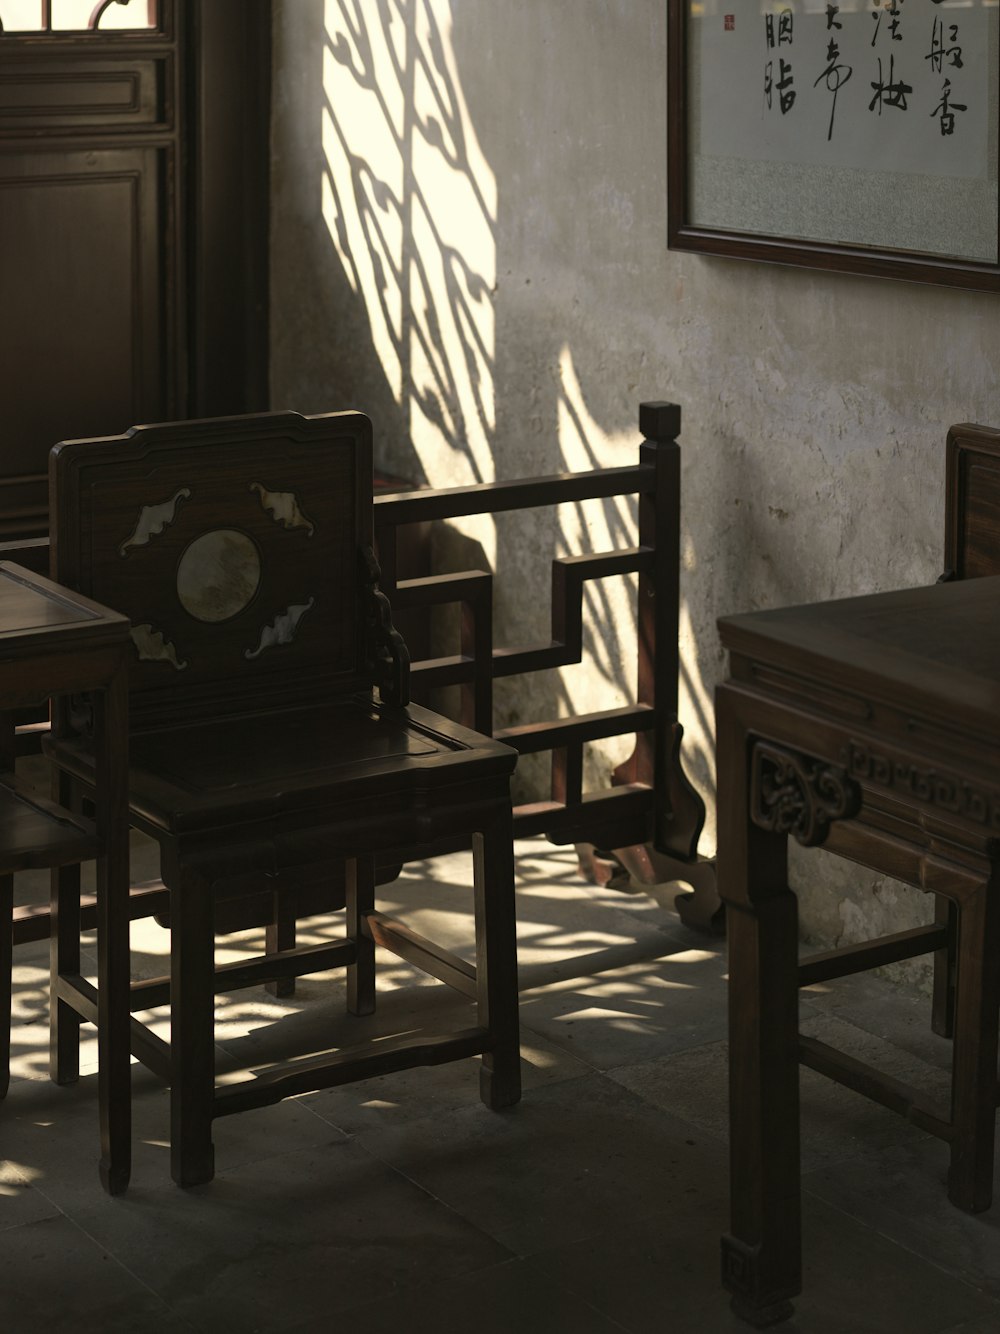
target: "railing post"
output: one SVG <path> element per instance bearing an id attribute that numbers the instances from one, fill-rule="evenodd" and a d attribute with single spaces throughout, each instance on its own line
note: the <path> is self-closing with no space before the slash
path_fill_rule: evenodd
<path id="1" fill-rule="evenodd" d="M 655 467 L 655 484 L 639 495 L 639 544 L 653 551 L 653 574 L 640 574 L 638 594 L 638 702 L 656 709 L 656 725 L 653 732 L 638 736 L 634 756 L 614 775 L 618 781 L 649 783 L 654 793 L 653 843 L 655 850 L 688 863 L 697 858 L 697 843 L 706 816 L 703 802 L 684 774 L 679 755 L 683 730 L 678 721 L 680 574 L 680 448 L 677 442 L 681 424 L 681 408 L 675 404 L 657 401 L 640 404 L 639 427 L 644 438 L 640 448 L 640 461 Z"/>
<path id="2" fill-rule="evenodd" d="M 652 464 L 657 472 L 654 490 L 639 495 L 639 543 L 654 550 L 654 575 L 640 575 L 639 591 L 640 664 L 638 690 L 639 702 L 655 706 L 664 719 L 677 719 L 679 659 L 678 650 L 680 542 L 680 448 L 676 440 L 681 428 L 681 406 L 659 401 L 639 404 L 639 430 L 644 438 L 640 448 L 640 462 Z"/>

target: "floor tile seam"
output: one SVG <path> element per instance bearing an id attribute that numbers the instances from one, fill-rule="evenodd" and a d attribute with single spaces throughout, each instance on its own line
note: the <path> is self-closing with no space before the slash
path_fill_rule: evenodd
<path id="1" fill-rule="evenodd" d="M 663 1065 L 675 1058 L 715 1047 L 728 1048 L 728 1038 L 711 1037 L 703 1040 L 693 1040 L 690 1045 L 672 1047 L 661 1055 L 648 1058 L 644 1060 L 633 1060 L 604 1068 L 602 1072 L 614 1076 L 615 1072 L 622 1072 L 632 1069 L 637 1069 L 654 1064 Z"/>
<path id="2" fill-rule="evenodd" d="M 561 1279 L 557 1279 L 542 1266 L 537 1263 L 537 1256 L 540 1252 L 522 1257 L 520 1261 L 553 1287 L 566 1293 L 606 1321 L 616 1329 L 623 1331 L 623 1334 L 639 1334 L 639 1330 L 634 1326 L 625 1324 L 619 1319 L 598 1305 Z"/>
<path id="3" fill-rule="evenodd" d="M 649 1108 L 662 1115 L 668 1116 L 675 1122 L 687 1128 L 691 1134 L 707 1139 L 727 1153 L 729 1145 L 728 1136 L 722 1136 L 702 1123 L 694 1122 L 684 1113 L 667 1108 L 635 1089 L 615 1079 L 613 1071 L 605 1073 L 617 1086 L 636 1098 Z"/>
<path id="4" fill-rule="evenodd" d="M 78 1226 L 75 1221 L 58 1202 L 44 1189 L 43 1185 L 25 1176 L 13 1162 L 11 1162 L 14 1172 L 23 1183 L 25 1188 L 33 1191 L 51 1207 L 56 1212 L 45 1219 L 31 1220 L 27 1223 L 13 1226 L 30 1226 L 32 1222 L 40 1222 L 49 1221 L 54 1217 L 61 1217 L 66 1219 L 75 1226 Z M 0 1231 L 10 1231 L 12 1228 L 5 1228 Z"/>
<path id="5" fill-rule="evenodd" d="M 75 1218 L 53 1201 L 50 1201 L 59 1212 L 74 1229 L 97 1249 L 100 1254 L 109 1258 L 145 1292 L 156 1300 L 163 1312 L 182 1320 L 191 1329 L 197 1329 L 158 1292 L 138 1274 L 131 1269 L 112 1248 L 106 1245 Z M 52 1219 L 37 1220 L 42 1223 L 53 1221 Z"/>
<path id="6" fill-rule="evenodd" d="M 499 1246 L 506 1252 L 509 1259 L 519 1259 L 523 1257 L 505 1242 L 484 1229 L 481 1225 L 416 1179 L 396 1164 L 361 1141 L 356 1135 L 347 1133 L 347 1139 L 371 1161 L 386 1169 L 398 1178 L 414 1188 L 424 1197 L 473 1229 L 478 1235 Z M 465 1273 L 475 1273 L 477 1269 L 491 1267 L 487 1265 L 461 1271 Z"/>
<path id="7" fill-rule="evenodd" d="M 810 1189 L 803 1177 L 802 1186 L 803 1195 L 808 1195 L 815 1201 L 853 1224 L 882 1239 L 895 1248 L 914 1257 L 925 1265 L 936 1270 L 943 1276 L 976 1294 L 1000 1312 L 1000 1299 L 955 1271 L 941 1264 L 935 1257 L 892 1235 L 883 1229 L 874 1225 L 864 1217 L 854 1213 Z M 945 1334 L 950 1326 L 945 1326 L 941 1334 Z"/>
<path id="8" fill-rule="evenodd" d="M 571 1046 L 566 1046 L 555 1037 L 534 1027 L 529 1023 L 525 1023 L 522 1016 L 520 1024 L 523 1045 L 523 1035 L 525 1031 L 530 1032 L 534 1038 L 555 1048 L 561 1053 L 572 1058 L 585 1068 L 587 1076 L 602 1073 L 601 1069 L 595 1065 L 584 1055 L 578 1055 Z M 568 1078 L 586 1077 L 573 1075 Z M 567 1082 L 565 1081 L 552 1081 L 556 1082 Z"/>

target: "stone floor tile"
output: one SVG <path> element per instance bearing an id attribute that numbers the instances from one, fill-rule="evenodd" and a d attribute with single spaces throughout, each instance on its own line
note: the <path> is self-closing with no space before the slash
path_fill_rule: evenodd
<path id="1" fill-rule="evenodd" d="M 980 1318 L 962 1322 L 956 1325 L 949 1325 L 946 1329 L 942 1329 L 938 1334 L 995 1334 L 1000 1327 L 1000 1306 L 994 1312 Z"/>
<path id="2" fill-rule="evenodd" d="M 704 1198 L 572 1244 L 543 1249 L 529 1258 L 532 1267 L 606 1313 L 636 1334 L 745 1334 L 750 1327 L 733 1315 L 719 1284 L 719 1238 L 710 1213 L 720 1204 L 714 1191 Z M 988 1318 L 1000 1310 L 976 1289 L 938 1271 L 928 1272 L 926 1261 L 814 1200 L 808 1200 L 804 1218 L 805 1254 L 803 1295 L 796 1299 L 794 1318 L 775 1328 L 790 1334 L 939 1334 L 947 1320 Z"/>
<path id="3" fill-rule="evenodd" d="M 59 1209 L 31 1184 L 33 1175 L 30 1169 L 18 1165 L 8 1158 L 0 1159 L 0 1232 L 59 1215 Z M 0 1127 L 0 1143 L 2 1143 L 2 1127 Z"/>
<path id="4" fill-rule="evenodd" d="M 102 1334 L 181 1334 L 196 1327 L 169 1309 L 167 1304 L 105 1249 L 66 1218 L 57 1217 L 4 1231 L 0 1248 L 0 1309 L 3 1328 L 11 1334 L 26 1334 L 30 1331 L 98 1331 Z"/>
<path id="5" fill-rule="evenodd" d="M 356 1134 L 390 1125 L 400 1125 L 479 1105 L 479 1059 L 452 1062 L 434 1068 L 405 1071 L 323 1092 L 303 1096 L 302 1101 L 314 1112 L 346 1132 Z M 590 1069 L 559 1048 L 527 1031 L 522 1033 L 522 1086 L 524 1100 L 532 1098 L 536 1090 L 550 1083 L 579 1078 Z"/>
<path id="6" fill-rule="evenodd" d="M 706 1148 L 693 1128 L 625 1092 L 600 1074 L 540 1087 L 513 1109 L 498 1115 L 479 1107 L 396 1127 L 360 1132 L 359 1142 L 512 1251 L 522 1256 L 555 1242 L 580 1239 L 663 1207 L 664 1200 L 673 1200 L 681 1211 L 688 1195 L 703 1190 L 706 1176 L 725 1172 L 725 1152 L 714 1142 Z"/>
<path id="7" fill-rule="evenodd" d="M 925 1139 L 925 1134 L 895 1114 L 805 1068 L 800 1077 L 802 1161 L 804 1170 L 855 1158 L 875 1146 Z M 723 1041 L 608 1072 L 610 1077 L 655 1105 L 698 1126 L 721 1141 L 728 1141 L 728 1047 Z M 821 1014 L 803 1019 L 802 1031 L 878 1066 L 882 1070 L 941 1096 L 946 1105 L 946 1083 L 940 1070 L 928 1065 L 832 1015 Z"/>
<path id="8" fill-rule="evenodd" d="M 29 1081 L 13 1086 L 4 1104 L 0 1106 L 0 1145 L 17 1170 L 60 1207 L 72 1214 L 80 1203 L 90 1201 L 98 1182 L 99 1142 L 96 1075 L 88 1075 L 74 1085 L 60 1088 L 48 1083 Z M 258 1159 L 344 1139 L 340 1131 L 295 1099 L 214 1122 L 213 1133 L 217 1172 L 234 1169 Z M 143 1068 L 133 1064 L 133 1161 L 129 1194 L 170 1186 L 169 1145 L 169 1090 Z"/>
<path id="9" fill-rule="evenodd" d="M 333 1312 L 371 1300 L 373 1294 L 444 1280 L 500 1263 L 510 1254 L 437 1200 L 344 1139 L 304 1150 L 268 1157 L 220 1174 L 207 1186 L 182 1191 L 171 1185 L 129 1193 L 116 1199 L 93 1196 L 75 1203 L 73 1219 L 176 1312 L 201 1331 L 276 1331 L 299 1327 L 329 1328 Z"/>
<path id="10" fill-rule="evenodd" d="M 805 989 L 800 995 L 811 1012 L 820 1011 L 833 1014 L 929 1064 L 950 1071 L 952 1047 L 950 1041 L 935 1034 L 931 1028 L 931 1006 L 929 998 L 909 992 L 889 983 L 878 974 L 855 975 Z"/>
<path id="11" fill-rule="evenodd" d="M 930 1263 L 978 1287 L 1000 1300 L 1000 1204 L 983 1213 L 970 1215 L 952 1206 L 947 1197 L 948 1148 L 940 1140 L 930 1138 L 868 1154 L 835 1170 L 825 1169 L 806 1175 L 804 1188 L 921 1256 Z M 997 1173 L 997 1195 L 1000 1202 L 1000 1171 Z"/>
<path id="12" fill-rule="evenodd" d="M 345 1321 L 353 1334 L 398 1334 L 402 1331 L 433 1331 L 438 1334 L 523 1334 L 622 1334 L 623 1327 L 518 1259 L 458 1279 L 415 1287 L 349 1310 Z M 307 1324 L 295 1327 L 302 1334 L 312 1334 L 316 1326 Z"/>
<path id="13" fill-rule="evenodd" d="M 724 1038 L 728 1028 L 722 976 L 726 968 L 717 948 L 702 941 L 699 947 L 679 947 L 676 942 L 667 942 L 660 955 L 639 962 L 611 963 L 605 972 L 574 976 L 521 994 L 521 1023 L 600 1071 Z"/>

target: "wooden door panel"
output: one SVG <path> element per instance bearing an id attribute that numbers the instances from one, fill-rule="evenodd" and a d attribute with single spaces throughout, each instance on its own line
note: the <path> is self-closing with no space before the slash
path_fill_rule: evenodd
<path id="1" fill-rule="evenodd" d="M 11 69 L 5 71 L 0 87 L 0 137 L 7 137 L 39 128 L 57 128 L 64 133 L 88 132 L 91 126 L 111 127 L 156 126 L 166 123 L 166 88 L 170 73 L 168 60 L 152 57 L 91 60 L 82 68 L 78 60 L 21 60 Z"/>
<path id="2" fill-rule="evenodd" d="M 4 295 L 0 334 L 0 367 L 5 388 L 2 432 L 3 470 L 9 481 L 19 477 L 18 522 L 23 526 L 33 491 L 42 517 L 45 511 L 45 472 L 48 449 L 61 439 L 122 431 L 141 418 L 157 420 L 171 413 L 164 373 L 164 312 L 167 306 L 165 263 L 159 234 L 160 194 L 167 150 L 148 147 L 66 152 L 0 153 L 0 290 Z"/>
<path id="3" fill-rule="evenodd" d="M 36 31 L 0 31 L 0 539 L 24 539 L 47 533 L 47 457 L 60 439 L 119 434 L 133 424 L 266 407 L 269 0 L 160 0 L 156 6 L 131 5 L 138 31 L 60 31 L 50 26 L 64 21 L 39 2 Z M 100 23 L 120 17 L 111 5 Z M 0 0 L 0 19 L 15 12 Z"/>

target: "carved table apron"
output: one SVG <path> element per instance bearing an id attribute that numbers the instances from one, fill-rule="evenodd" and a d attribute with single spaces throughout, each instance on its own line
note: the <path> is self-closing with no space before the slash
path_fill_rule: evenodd
<path id="1" fill-rule="evenodd" d="M 787 882 L 787 837 L 841 854 L 938 895 L 957 931 L 952 1108 L 937 1108 L 857 1062 L 846 1081 L 951 1143 L 950 1198 L 969 1211 L 988 1207 L 991 1189 L 1000 985 L 1000 897 L 993 889 L 1000 819 L 1000 576 L 726 618 L 719 621 L 723 644 L 730 651 L 730 677 L 717 693 L 719 841 L 719 891 L 727 907 L 730 965 L 731 1230 L 723 1240 L 723 1278 L 739 1314 L 759 1325 L 783 1319 L 801 1283 L 798 1063 L 824 1069 L 823 1045 L 799 1038 L 797 904 Z M 931 943 L 896 958 L 940 948 L 945 926 L 919 928 Z"/>

